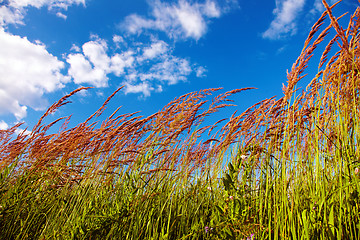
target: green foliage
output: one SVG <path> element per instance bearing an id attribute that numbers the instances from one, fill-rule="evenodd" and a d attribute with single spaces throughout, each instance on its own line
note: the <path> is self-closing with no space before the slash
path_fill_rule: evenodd
<path id="1" fill-rule="evenodd" d="M 215 134 L 205 142 L 202 134 L 210 128 L 209 134 L 218 125 L 199 127 L 206 116 L 226 106 L 228 96 L 247 89 L 234 90 L 215 97 L 207 111 L 199 112 L 206 102 L 201 99 L 219 89 L 205 90 L 183 96 L 175 100 L 158 113 L 145 119 L 128 114 L 113 118 L 113 114 L 96 130 L 96 123 L 88 122 L 95 116 L 100 115 L 111 96 L 100 109 L 86 121 L 67 131 L 65 122 L 59 134 L 46 135 L 46 131 L 55 123 L 41 125 L 44 118 L 64 104 L 66 99 L 83 88 L 77 90 L 61 99 L 46 112 L 29 136 L 18 135 L 12 142 L 8 137 L 15 132 L 16 127 L 6 131 L 0 129 L 0 236 L 0 240 L 27 239 L 237 239 L 360 239 L 360 117 L 359 35 L 360 9 L 355 12 L 346 32 L 340 29 L 330 7 L 324 2 L 327 10 L 314 26 L 305 43 L 304 50 L 288 76 L 288 84 L 284 89 L 284 97 L 279 100 L 267 99 L 253 106 L 238 116 L 234 114 L 220 130 L 220 135 Z M 309 85 L 307 90 L 298 95 L 296 86 L 316 46 L 323 41 L 327 31 L 331 26 L 338 34 L 330 41 L 321 58 L 319 72 Z M 322 70 L 333 42 L 341 40 L 340 49 Z M 331 24 L 312 42 L 316 32 L 323 23 L 328 14 Z"/>

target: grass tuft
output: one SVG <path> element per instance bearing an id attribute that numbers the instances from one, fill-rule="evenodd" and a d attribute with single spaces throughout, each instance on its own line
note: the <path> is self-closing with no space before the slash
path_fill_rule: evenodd
<path id="1" fill-rule="evenodd" d="M 253 88 L 236 89 L 222 94 L 216 94 L 221 89 L 208 89 L 187 94 L 175 99 L 158 112 L 148 117 L 140 117 L 137 113 L 119 114 L 119 109 L 99 124 L 97 119 L 104 111 L 109 101 L 121 88 L 115 91 L 96 112 L 85 121 L 69 129 L 70 117 L 62 117 L 49 124 L 43 123 L 46 117 L 68 102 L 72 95 L 88 88 L 80 88 L 65 96 L 47 110 L 29 134 L 25 132 L 15 134 L 21 123 L 0 133 L 0 239 L 288 239 L 360 239 L 359 205 L 360 201 L 359 162 L 360 126 L 360 81 L 359 70 L 360 62 L 359 45 L 360 7 L 353 13 L 346 29 L 342 28 L 331 10 L 337 5 L 330 6 L 323 0 L 326 10 L 312 28 L 299 57 L 288 74 L 287 84 L 283 88 L 284 97 L 266 99 L 250 107 L 242 113 L 235 113 L 227 119 L 222 119 L 211 125 L 204 126 L 204 120 L 210 115 L 231 105 L 231 96 Z M 331 31 L 335 31 L 320 57 L 318 72 L 304 90 L 300 91 L 296 86 L 305 77 L 304 73 L 317 47 L 329 36 Z M 56 122 L 64 122 L 58 132 L 51 135 L 48 131 Z"/>

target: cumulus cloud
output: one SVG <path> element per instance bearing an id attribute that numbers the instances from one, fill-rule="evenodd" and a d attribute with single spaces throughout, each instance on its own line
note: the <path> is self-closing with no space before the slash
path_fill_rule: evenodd
<path id="1" fill-rule="evenodd" d="M 87 83 L 94 86 L 99 87 L 104 87 L 108 86 L 108 79 L 107 74 L 114 73 L 117 77 L 124 73 L 124 68 L 132 66 L 133 59 L 131 51 L 120 54 L 116 54 L 112 56 L 108 56 L 108 47 L 106 41 L 95 36 L 96 39 L 92 41 L 87 42 L 83 44 L 81 53 L 69 54 L 66 60 L 70 65 L 68 73 L 73 79 L 76 84 L 80 84 Z"/>
<path id="2" fill-rule="evenodd" d="M 90 60 L 87 60 L 83 54 L 79 53 L 80 54 L 72 54 L 68 56 L 67 61 L 70 64 L 69 75 L 73 77 L 75 83 L 78 84 L 88 83 L 98 87 L 103 87 L 107 86 L 107 80 L 106 74 L 104 69 L 98 68 L 93 67 L 89 61 Z"/>
<path id="3" fill-rule="evenodd" d="M 23 25 L 23 21 L 24 15 L 25 14 L 23 9 L 12 8 L 5 5 L 2 5 L 0 8 L 0 26 L 4 26 L 10 24 L 14 24 Z"/>
<path id="4" fill-rule="evenodd" d="M 276 1 L 276 7 L 273 12 L 275 16 L 275 18 L 271 23 L 269 28 L 262 34 L 263 38 L 274 39 L 279 39 L 284 36 L 288 35 L 292 35 L 296 33 L 297 29 L 295 21 L 298 15 L 302 10 L 305 4 L 305 0 L 282 0 L 280 1 Z"/>
<path id="5" fill-rule="evenodd" d="M 47 51 L 45 45 L 39 41 L 31 42 L 25 37 L 23 38 L 6 32 L 5 29 L 9 24 L 17 24 L 24 25 L 23 19 L 25 18 L 27 8 L 32 7 L 38 8 L 45 7 L 56 12 L 57 16 L 66 19 L 66 16 L 60 11 L 65 10 L 70 6 L 74 4 L 78 5 L 81 4 L 85 5 L 85 0 L 8 0 L 1 1 L 0 8 L 0 99 L 0 114 L 6 114 L 11 113 L 19 120 L 26 117 L 28 107 L 38 110 L 43 110 L 47 105 L 47 100 L 43 97 L 45 93 L 50 93 L 64 87 L 65 83 L 69 82 L 70 78 L 60 73 L 65 66 L 65 64 Z"/>
<path id="6" fill-rule="evenodd" d="M 160 40 L 153 39 L 153 42 L 149 45 L 142 46 L 134 55 L 134 64 L 132 68 L 128 69 L 127 73 L 123 82 L 125 86 L 125 93 L 142 93 L 144 97 L 150 96 L 151 92 L 162 92 L 164 85 L 173 85 L 183 81 L 187 81 L 191 74 L 194 73 L 198 77 L 203 77 L 202 73 L 199 76 L 197 70 L 206 72 L 205 68 L 196 66 L 195 64 L 191 64 L 190 61 L 184 58 L 177 57 L 172 54 L 173 48 L 166 43 Z"/>
<path id="7" fill-rule="evenodd" d="M 142 55 L 138 55 L 135 59 L 135 64 L 133 69 L 129 69 L 128 73 L 125 77 L 126 80 L 122 82 L 125 86 L 125 93 L 142 93 L 144 97 L 150 96 L 151 92 L 162 92 L 164 85 L 173 85 L 178 83 L 181 81 L 187 81 L 191 74 L 195 73 L 197 77 L 203 77 L 203 75 L 198 75 L 197 72 L 200 68 L 191 63 L 186 59 L 173 56 L 171 50 L 167 52 L 159 55 L 151 60 L 151 61 L 144 69 L 143 59 Z"/>
<path id="8" fill-rule="evenodd" d="M 26 9 L 29 7 L 33 7 L 37 8 L 46 7 L 49 9 L 47 10 L 55 11 L 57 16 L 61 18 L 66 19 L 66 15 L 61 12 L 61 10 L 67 10 L 68 7 L 72 5 L 79 5 L 81 4 L 85 6 L 85 0 L 7 0 L 1 5 L 0 10 L 0 26 L 5 26 L 9 24 L 24 24 L 23 19 L 26 14 Z"/>
<path id="9" fill-rule="evenodd" d="M 180 81 L 186 81 L 191 73 L 195 73 L 197 77 L 203 77 L 203 73 L 206 71 L 205 68 L 193 65 L 186 59 L 177 57 L 172 54 L 173 48 L 163 41 L 153 37 L 150 43 L 132 41 L 128 43 L 123 37 L 119 36 L 113 37 L 113 41 L 116 45 L 120 40 L 124 45 L 131 45 L 123 51 L 117 47 L 112 53 L 105 40 L 93 36 L 94 40 L 84 43 L 80 52 L 70 54 L 65 58 L 70 67 L 68 72 L 76 84 L 88 84 L 97 87 L 104 87 L 108 86 L 109 74 L 113 74 L 122 79 L 121 85 L 123 83 L 125 93 L 142 93 L 144 97 L 150 96 L 152 92 L 162 92 L 162 85 L 171 85 L 176 84 Z"/>
<path id="10" fill-rule="evenodd" d="M 145 97 L 150 96 L 152 92 L 161 92 L 164 85 L 173 85 L 183 81 L 187 81 L 192 73 L 199 78 L 205 76 L 206 68 L 193 64 L 187 59 L 175 56 L 173 54 L 174 47 L 161 40 L 157 39 L 152 35 L 153 31 L 159 31 L 164 32 L 171 40 L 180 40 L 191 39 L 198 40 L 206 34 L 211 19 L 218 18 L 230 10 L 239 6 L 237 0 L 204 0 L 200 1 L 184 0 L 179 0 L 176 2 L 167 2 L 159 0 L 148 1 L 151 7 L 150 16 L 141 16 L 137 14 L 132 14 L 126 17 L 119 27 L 126 32 L 125 36 L 113 35 L 113 41 L 118 49 L 122 46 L 126 46 L 132 57 L 132 65 L 120 65 L 120 71 L 116 74 L 123 78 L 124 89 L 125 93 L 141 93 Z M 128 36 L 139 35 L 144 32 L 153 39 L 150 44 L 133 41 L 129 43 L 125 40 Z M 115 57 L 109 55 L 111 61 L 108 73 L 112 73 L 116 69 L 113 64 Z"/>
<path id="11" fill-rule="evenodd" d="M 4 114 L 10 112 L 19 120 L 26 117 L 27 105 L 36 110 L 43 109 L 47 103 L 43 96 L 45 93 L 49 93 L 57 90 L 63 87 L 65 83 L 69 82 L 70 78 L 63 75 L 61 71 L 64 67 L 64 63 L 59 60 L 48 52 L 43 44 L 30 42 L 26 37 L 22 38 L 8 33 L 0 29 L 0 107 L 0 113 Z"/>
<path id="12" fill-rule="evenodd" d="M 9 34 L 6 29 L 7 24 L 22 24 L 27 8 L 32 7 L 38 8 L 45 7 L 52 11 L 59 17 L 66 19 L 66 15 L 61 11 L 67 9 L 71 4 L 85 5 L 85 0 L 9 0 L 5 2 L 0 0 L 0 108 L 0 114 L 12 114 L 18 121 L 26 117 L 28 109 L 43 110 L 47 107 L 48 103 L 44 95 L 60 89 L 73 80 L 74 84 L 82 85 L 86 84 L 101 88 L 108 86 L 110 75 L 118 77 L 120 84 L 125 85 L 124 93 L 140 93 L 145 97 L 150 96 L 152 92 L 162 92 L 163 86 L 175 84 L 181 81 L 186 81 L 192 73 L 198 77 L 202 77 L 206 69 L 190 63 L 188 59 L 173 56 L 173 47 L 151 35 L 149 42 L 140 42 L 133 39 L 129 40 L 124 36 L 114 35 L 111 44 L 95 35 L 91 36 L 90 40 L 79 46 L 73 44 L 69 52 L 63 55 L 65 62 L 60 60 L 47 51 L 46 46 L 39 41 L 31 42 L 27 38 Z M 173 30 L 173 38 L 183 36 L 198 39 L 207 31 L 208 19 L 219 17 L 222 13 L 217 3 L 212 0 L 208 0 L 203 3 L 189 3 L 184 0 L 180 0 L 176 6 L 156 1 L 153 8 L 154 20 L 149 20 L 133 14 L 135 20 L 138 16 L 140 28 L 134 30 L 135 32 L 152 28 L 165 30 Z M 1 122 L 0 126 L 5 127 L 5 122 Z M 160 13 L 165 9 L 165 14 Z M 63 72 L 67 71 L 67 75 Z"/>
<path id="13" fill-rule="evenodd" d="M 136 59 L 140 62 L 147 60 L 150 60 L 155 58 L 160 57 L 169 52 L 169 48 L 168 44 L 163 41 L 159 40 L 154 42 L 149 46 L 148 47 L 144 47 L 143 50 L 142 56 L 140 56 Z"/>
<path id="14" fill-rule="evenodd" d="M 132 67 L 135 60 L 134 56 L 134 52 L 130 50 L 120 53 L 117 53 L 111 57 L 111 61 L 110 70 L 115 76 L 119 77 L 123 74 L 125 73 L 125 69 L 127 68 L 131 68 Z"/>
<path id="15" fill-rule="evenodd" d="M 219 18 L 224 10 L 213 0 L 208 0 L 203 3 L 191 3 L 185 0 L 179 0 L 177 4 L 164 3 L 158 0 L 151 3 L 152 13 L 151 11 L 152 18 L 147 18 L 134 14 L 127 17 L 121 25 L 129 34 L 138 34 L 147 29 L 163 31 L 171 38 L 174 39 L 191 38 L 197 40 L 201 38 L 207 31 L 207 27 L 209 19 L 214 18 Z"/>
<path id="16" fill-rule="evenodd" d="M 4 114 L 9 113 L 13 114 L 17 119 L 18 120 L 23 119 L 25 116 L 26 118 L 27 111 L 27 107 L 25 106 L 21 106 L 19 102 L 20 102 L 13 93 L 9 93 L 6 91 L 2 89 L 0 89 L 0 102 L 1 100 L 0 109 L 0 114 Z"/>

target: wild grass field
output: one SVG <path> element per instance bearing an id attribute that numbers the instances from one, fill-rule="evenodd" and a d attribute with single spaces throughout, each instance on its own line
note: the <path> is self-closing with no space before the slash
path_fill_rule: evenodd
<path id="1" fill-rule="evenodd" d="M 65 96 L 49 108 L 29 134 L 15 132 L 21 124 L 0 132 L 0 239 L 227 239 L 360 239 L 360 171 L 360 119 L 360 51 L 359 47 L 360 7 L 351 15 L 348 26 L 340 26 L 339 19 L 343 16 L 333 16 L 332 11 L 336 4 L 330 7 L 323 0 L 326 10 L 312 28 L 305 42 L 302 53 L 289 71 L 282 97 L 266 99 L 250 107 L 244 112 L 227 116 L 212 125 L 204 126 L 204 121 L 209 115 L 233 104 L 230 97 L 252 88 L 238 89 L 224 93 L 218 93 L 220 89 L 207 89 L 182 96 L 169 103 L 160 111 L 146 118 L 133 114 L 120 114 L 118 110 L 101 122 L 97 120 L 110 100 L 120 89 L 107 99 L 103 106 L 86 120 L 71 128 L 67 127 L 71 117 L 63 117 L 49 124 L 44 123 L 47 117 L 69 101 L 72 95 L 87 88 L 80 88 Z M 297 84 L 304 76 L 309 62 L 321 42 L 325 47 L 318 64 L 318 72 L 304 89 L 297 89 Z M 50 133 L 49 129 L 55 124 L 63 123 L 58 133 Z"/>

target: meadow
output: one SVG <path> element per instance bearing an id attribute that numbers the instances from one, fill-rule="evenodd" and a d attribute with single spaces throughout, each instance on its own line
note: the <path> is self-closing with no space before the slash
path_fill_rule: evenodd
<path id="1" fill-rule="evenodd" d="M 67 103 L 72 96 L 80 91 L 92 91 L 82 87 L 65 96 L 47 110 L 29 134 L 16 132 L 22 123 L 0 133 L 0 239 L 237 239 L 360 239 L 360 158 L 360 119 L 360 60 L 359 44 L 360 8 L 350 15 L 348 26 L 342 27 L 332 11 L 336 5 L 330 6 L 323 0 L 326 10 L 312 28 L 301 53 L 289 72 L 282 97 L 265 99 L 241 113 L 235 112 L 211 125 L 203 124 L 210 115 L 232 105 L 231 95 L 253 90 L 247 87 L 219 94 L 220 89 L 208 89 L 188 94 L 175 99 L 158 112 L 148 117 L 140 117 L 137 113 L 120 114 L 120 108 L 100 122 L 98 118 L 103 114 L 109 101 L 121 88 L 115 91 L 95 113 L 74 127 L 68 127 L 71 118 L 67 116 L 50 123 L 45 123 L 48 116 Z M 319 45 L 325 45 L 320 58 L 317 73 L 303 90 L 297 88 L 298 82 L 303 79 L 308 65 Z M 58 124 L 62 125 L 57 133 L 50 133 L 49 129 Z"/>

